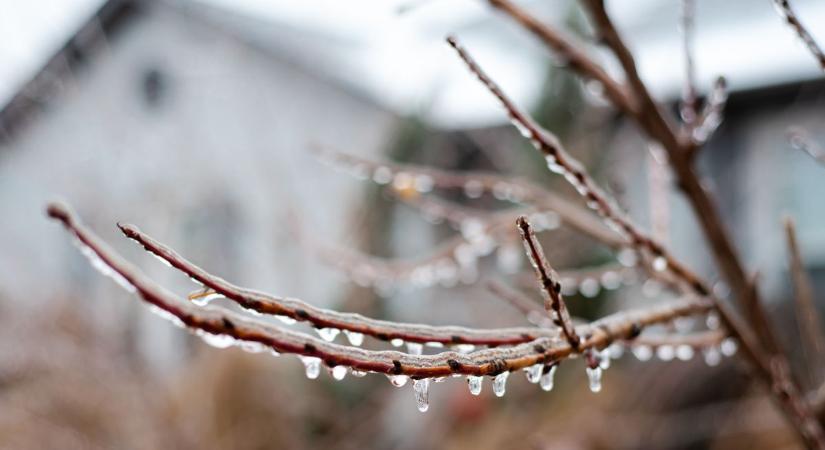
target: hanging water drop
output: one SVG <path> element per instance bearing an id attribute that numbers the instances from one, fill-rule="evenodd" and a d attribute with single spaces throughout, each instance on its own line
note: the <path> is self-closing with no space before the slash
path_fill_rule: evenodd
<path id="1" fill-rule="evenodd" d="M 483 194 L 484 190 L 483 184 L 479 181 L 475 180 L 468 180 L 464 185 L 464 193 L 467 197 L 472 198 L 479 198 Z"/>
<path id="2" fill-rule="evenodd" d="M 460 353 L 466 354 L 471 352 L 475 349 L 475 345 L 471 344 L 459 344 L 454 346 L 455 350 Z"/>
<path id="3" fill-rule="evenodd" d="M 258 342 L 245 341 L 241 341 L 239 347 L 244 351 L 251 353 L 261 353 L 267 351 L 268 347 Z"/>
<path id="4" fill-rule="evenodd" d="M 387 184 L 391 181 L 393 176 L 392 172 L 389 168 L 381 166 L 383 167 L 378 167 L 375 171 L 373 175 L 373 181 L 377 183 L 382 185 Z"/>
<path id="5" fill-rule="evenodd" d="M 426 379 L 420 379 L 414 380 L 413 384 L 414 392 L 418 410 L 421 412 L 427 412 L 429 405 L 429 388 L 430 380 L 425 378 Z"/>
<path id="6" fill-rule="evenodd" d="M 354 346 L 361 346 L 364 340 L 364 335 L 359 332 L 355 332 L 347 330 L 343 330 L 344 333 L 349 343 Z"/>
<path id="7" fill-rule="evenodd" d="M 656 354 L 659 359 L 663 361 L 671 361 L 675 356 L 675 351 L 673 347 L 669 345 L 661 345 L 656 348 Z"/>
<path id="8" fill-rule="evenodd" d="M 409 377 L 405 375 L 387 375 L 388 378 L 392 385 L 396 387 L 401 387 L 405 385 L 408 381 Z"/>
<path id="9" fill-rule="evenodd" d="M 540 386 L 542 390 L 547 391 L 551 391 L 554 386 L 554 376 L 557 369 L 558 365 L 553 365 L 548 368 L 543 369 L 545 370 L 540 379 Z"/>
<path id="10" fill-rule="evenodd" d="M 611 366 L 610 351 L 607 347 L 598 353 L 599 365 L 603 370 L 606 370 Z"/>
<path id="11" fill-rule="evenodd" d="M 366 376 L 367 372 L 365 371 L 358 370 L 354 369 L 351 369 L 350 374 L 351 372 L 352 376 L 360 378 Z"/>
<path id="12" fill-rule="evenodd" d="M 677 347 L 676 352 L 676 357 L 683 361 L 687 361 L 692 359 L 695 352 L 692 346 L 684 344 Z"/>
<path id="13" fill-rule="evenodd" d="M 227 348 L 231 346 L 235 343 L 235 339 L 231 336 L 223 334 L 213 334 L 197 330 L 196 333 L 204 342 L 211 346 L 216 348 L 223 349 Z"/>
<path id="14" fill-rule="evenodd" d="M 720 319 L 718 314 L 714 312 L 710 312 L 712 313 L 708 313 L 706 320 L 706 325 L 709 330 L 717 330 L 720 325 Z"/>
<path id="15" fill-rule="evenodd" d="M 538 383 L 541 377 L 543 369 L 543 364 L 535 364 L 524 369 L 528 382 L 533 383 L 533 384 Z"/>
<path id="16" fill-rule="evenodd" d="M 721 355 L 718 348 L 715 346 L 711 346 L 703 349 L 703 354 L 705 362 L 708 366 L 716 366 L 720 363 L 721 359 Z"/>
<path id="17" fill-rule="evenodd" d="M 332 376 L 334 379 L 339 381 L 344 379 L 347 373 L 348 369 L 346 366 L 339 365 L 332 368 L 331 371 Z"/>
<path id="18" fill-rule="evenodd" d="M 281 315 L 276 315 L 277 318 L 283 323 L 287 325 L 291 325 L 296 323 L 295 319 L 289 316 Z"/>
<path id="19" fill-rule="evenodd" d="M 668 263 L 666 258 L 662 256 L 658 256 L 653 259 L 652 264 L 653 269 L 658 272 L 662 272 L 667 269 Z"/>
<path id="20" fill-rule="evenodd" d="M 470 393 L 475 396 L 479 395 L 482 389 L 482 385 L 483 377 L 479 376 L 468 376 L 467 381 L 469 388 Z"/>
<path id="21" fill-rule="evenodd" d="M 397 338 L 395 338 L 391 340 L 390 343 L 393 347 L 401 347 L 404 343 L 403 339 Z"/>
<path id="22" fill-rule="evenodd" d="M 335 328 L 320 328 L 316 330 L 317 332 L 322 339 L 328 342 L 332 342 L 340 332 L 340 330 Z"/>
<path id="23" fill-rule="evenodd" d="M 407 352 L 412 355 L 421 355 L 423 351 L 423 345 L 420 343 L 411 342 L 407 342 L 406 347 L 407 345 Z"/>
<path id="24" fill-rule="evenodd" d="M 506 382 L 510 372 L 503 372 L 494 377 L 493 384 L 493 390 L 494 394 L 498 397 L 503 397 L 505 394 L 506 386 Z"/>
<path id="25" fill-rule="evenodd" d="M 652 356 L 652 350 L 650 346 L 644 345 L 637 345 L 632 348 L 632 352 L 636 358 L 640 361 L 648 361 Z"/>
<path id="26" fill-rule="evenodd" d="M 587 367 L 586 372 L 588 377 L 589 385 L 591 392 L 596 393 L 600 392 L 602 388 L 601 380 L 603 371 L 601 367 L 594 367 L 596 368 Z"/>
<path id="27" fill-rule="evenodd" d="M 737 343 L 733 338 L 725 338 L 720 345 L 721 353 L 725 356 L 733 356 L 736 352 L 738 348 Z"/>
<path id="28" fill-rule="evenodd" d="M 614 342 L 607 348 L 609 356 L 613 359 L 618 359 L 622 357 L 624 353 L 624 346 L 618 342 Z"/>
<path id="29" fill-rule="evenodd" d="M 305 367 L 306 375 L 308 379 L 314 379 L 318 378 L 320 371 L 320 365 L 321 361 L 318 357 L 313 357 L 301 356 L 300 358 L 303 363 Z"/>

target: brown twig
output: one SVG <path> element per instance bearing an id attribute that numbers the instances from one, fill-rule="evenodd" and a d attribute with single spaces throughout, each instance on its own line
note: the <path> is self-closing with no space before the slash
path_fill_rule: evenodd
<path id="1" fill-rule="evenodd" d="M 804 266 L 797 241 L 794 221 L 789 217 L 785 217 L 784 222 L 788 252 L 788 262 L 791 274 L 795 294 L 796 316 L 803 343 L 802 348 L 806 356 L 805 361 L 810 374 L 813 385 L 817 385 L 823 381 L 823 356 L 825 356 L 825 333 L 820 322 L 819 315 L 814 300 L 813 288 Z"/>
<path id="2" fill-rule="evenodd" d="M 577 334 L 564 301 L 561 294 L 561 285 L 558 280 L 558 276 L 547 261 L 542 248 L 525 216 L 519 216 L 516 222 L 522 237 L 527 255 L 531 262 L 543 294 L 545 309 L 559 326 L 570 345 L 574 350 L 578 350 L 580 345 L 580 338 Z"/>
<path id="3" fill-rule="evenodd" d="M 792 8 L 788 0 L 773 0 L 777 10 L 787 23 L 796 33 L 817 61 L 821 69 L 825 71 L 825 54 L 802 23 Z"/>
<path id="4" fill-rule="evenodd" d="M 516 370 L 539 364 L 555 363 L 571 355 L 575 351 L 566 341 L 558 336 L 543 337 L 520 345 L 481 350 L 466 354 L 450 351 L 432 355 L 414 355 L 393 351 L 374 351 L 331 343 L 290 330 L 274 326 L 218 307 L 198 307 L 176 296 L 153 282 L 120 256 L 78 220 L 68 207 L 58 204 L 50 204 L 47 215 L 61 222 L 77 240 L 80 247 L 98 269 L 121 281 L 122 285 L 159 310 L 165 318 L 212 335 L 224 335 L 239 340 L 261 344 L 278 352 L 317 358 L 330 367 L 345 366 L 355 370 L 421 378 L 443 377 L 455 374 L 481 376 Z M 704 313 L 713 307 L 707 301 L 695 298 L 688 298 L 640 310 L 624 311 L 579 327 L 579 332 L 586 337 L 579 349 L 603 348 L 616 340 L 631 339 L 647 326 L 669 322 L 679 317 Z"/>

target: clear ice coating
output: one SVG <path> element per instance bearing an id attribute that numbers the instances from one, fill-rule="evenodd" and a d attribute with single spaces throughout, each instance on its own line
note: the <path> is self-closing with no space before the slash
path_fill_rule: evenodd
<path id="1" fill-rule="evenodd" d="M 349 372 L 355 377 L 359 377 L 357 378 L 363 377 L 367 375 L 367 373 L 368 372 L 359 370 L 353 369 Z"/>
<path id="2" fill-rule="evenodd" d="M 258 342 L 246 341 L 241 341 L 239 345 L 241 349 L 247 352 L 252 353 L 262 353 L 268 351 L 268 347 Z"/>
<path id="3" fill-rule="evenodd" d="M 198 293 L 191 297 L 191 302 L 198 306 L 205 306 L 209 304 L 213 300 L 221 298 L 224 298 L 224 296 L 215 292 L 211 292 L 203 295 L 201 295 Z"/>
<path id="4" fill-rule="evenodd" d="M 416 399 L 417 407 L 420 412 L 427 412 L 429 405 L 429 390 L 430 380 L 426 378 L 424 379 L 418 379 L 413 381 L 414 394 Z"/>
<path id="5" fill-rule="evenodd" d="M 540 386 L 542 390 L 547 391 L 552 391 L 554 384 L 554 376 L 558 366 L 553 364 L 547 371 L 547 372 L 542 374 L 540 380 Z"/>
<path id="6" fill-rule="evenodd" d="M 412 355 L 421 355 L 423 351 L 423 345 L 420 343 L 411 342 L 407 342 L 406 346 L 407 348 L 407 352 Z"/>
<path id="7" fill-rule="evenodd" d="M 136 292 L 135 286 L 101 259 L 93 249 L 82 242 L 79 238 L 75 237 L 72 242 L 88 260 L 92 266 L 102 274 L 112 279 L 124 289 L 128 292 L 132 293 Z"/>
<path id="8" fill-rule="evenodd" d="M 541 377 L 543 369 L 543 364 L 536 364 L 531 366 L 524 369 L 528 382 L 533 383 L 533 384 L 538 383 Z"/>
<path id="9" fill-rule="evenodd" d="M 586 371 L 588 378 L 590 391 L 595 393 L 600 392 L 602 388 L 601 380 L 603 371 L 601 367 L 597 367 L 593 368 L 589 367 L 586 367 Z"/>
<path id="10" fill-rule="evenodd" d="M 283 315 L 277 315 L 276 317 L 283 323 L 287 325 L 291 325 L 296 323 L 295 319 L 291 317 Z"/>
<path id="11" fill-rule="evenodd" d="M 396 387 L 401 387 L 405 385 L 408 381 L 409 377 L 405 375 L 387 375 L 388 378 L 392 385 Z"/>
<path id="12" fill-rule="evenodd" d="M 506 382 L 510 372 L 503 372 L 494 377 L 493 383 L 493 390 L 494 394 L 498 397 L 503 397 L 505 393 L 506 387 Z"/>
<path id="13" fill-rule="evenodd" d="M 361 346 L 364 340 L 364 336 L 362 333 L 349 331 L 350 330 L 343 330 L 344 333 L 349 343 L 354 346 Z"/>
<path id="14" fill-rule="evenodd" d="M 467 381 L 470 393 L 475 396 L 477 396 L 481 393 L 483 377 L 479 376 L 468 376 Z"/>
<path id="15" fill-rule="evenodd" d="M 316 330 L 317 332 L 322 339 L 328 342 L 332 342 L 340 332 L 340 330 L 335 328 L 320 328 Z"/>
<path id="16" fill-rule="evenodd" d="M 339 381 L 344 379 L 347 373 L 348 369 L 346 366 L 342 366 L 340 365 L 332 368 L 331 371 L 332 376 L 335 380 L 339 380 Z"/>

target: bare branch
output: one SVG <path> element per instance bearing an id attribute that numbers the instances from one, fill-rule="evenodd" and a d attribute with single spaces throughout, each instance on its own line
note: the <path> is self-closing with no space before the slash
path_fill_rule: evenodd
<path id="1" fill-rule="evenodd" d="M 546 330 L 534 328 L 522 328 L 482 330 L 459 327 L 436 327 L 424 325 L 393 322 L 368 318 L 357 314 L 343 313 L 315 307 L 297 299 L 276 297 L 268 294 L 239 287 L 209 273 L 182 257 L 170 248 L 148 236 L 133 225 L 119 224 L 120 228 L 127 237 L 134 240 L 150 252 L 199 283 L 245 308 L 264 314 L 285 316 L 296 320 L 307 321 L 317 328 L 332 328 L 374 337 L 381 340 L 400 339 L 407 342 L 425 343 L 434 342 L 443 344 L 510 345 L 532 341 L 540 337 L 550 337 L 554 334 Z"/>
<path id="2" fill-rule="evenodd" d="M 691 137 L 697 146 L 693 147 L 693 153 L 712 136 L 723 120 L 724 110 L 728 98 L 727 83 L 724 77 L 718 77 L 710 93 L 691 133 Z"/>
<path id="3" fill-rule="evenodd" d="M 281 353 L 288 353 L 317 358 L 330 367 L 345 366 L 354 370 L 422 378 L 442 377 L 456 374 L 480 376 L 512 371 L 539 364 L 555 363 L 571 355 L 573 350 L 566 341 L 557 336 L 548 336 L 514 346 L 481 350 L 467 354 L 449 351 L 433 355 L 415 355 L 392 351 L 373 351 L 331 343 L 243 316 L 221 308 L 196 306 L 183 300 L 156 284 L 116 253 L 105 243 L 81 223 L 67 207 L 59 204 L 51 204 L 48 208 L 49 216 L 61 222 L 76 239 L 81 250 L 99 270 L 120 281 L 125 288 L 138 294 L 142 300 L 155 307 L 164 318 L 210 335 L 224 335 L 238 340 L 260 344 Z M 621 312 L 580 327 L 579 331 L 587 337 L 581 344 L 581 349 L 602 348 L 616 340 L 631 339 L 639 334 L 644 327 L 669 322 L 679 317 L 704 313 L 712 308 L 711 304 L 701 299 L 688 298 L 641 310 Z"/>
<path id="4" fill-rule="evenodd" d="M 528 256 L 533 266 L 543 294 L 545 309 L 561 328 L 563 333 L 573 349 L 578 350 L 580 343 L 580 339 L 573 326 L 565 303 L 561 294 L 561 286 L 558 280 L 558 276 L 549 264 L 544 254 L 542 247 L 525 216 L 520 216 L 516 221 Z"/>
<path id="5" fill-rule="evenodd" d="M 820 65 L 821 69 L 825 71 L 825 54 L 813 38 L 806 28 L 800 21 L 793 9 L 792 9 L 788 0 L 773 0 L 777 11 L 787 23 L 796 33 Z"/>
<path id="6" fill-rule="evenodd" d="M 694 31 L 695 9 L 696 5 L 695 0 L 682 0 L 680 14 L 681 18 L 680 29 L 682 37 L 682 45 L 684 64 L 684 79 L 682 93 L 682 99 L 680 107 L 680 114 L 687 130 L 690 133 L 695 123 L 698 113 L 698 106 L 696 90 L 696 73 L 694 59 Z"/>
<path id="7" fill-rule="evenodd" d="M 615 106 L 629 115 L 635 115 L 636 107 L 633 100 L 627 93 L 624 87 L 611 78 L 604 69 L 592 60 L 585 52 L 559 31 L 540 22 L 524 10 L 507 0 L 489 0 L 489 4 L 510 16 L 543 41 L 555 51 L 565 63 L 588 80 L 594 80 L 603 86 L 605 94 Z"/>
<path id="8" fill-rule="evenodd" d="M 794 288 L 797 320 L 803 342 L 802 348 L 806 356 L 805 360 L 813 382 L 817 384 L 822 383 L 823 367 L 823 356 L 825 356 L 825 333 L 822 328 L 818 311 L 814 302 L 813 287 L 804 267 L 797 241 L 794 220 L 787 216 L 784 220 L 788 252 L 788 261 Z"/>

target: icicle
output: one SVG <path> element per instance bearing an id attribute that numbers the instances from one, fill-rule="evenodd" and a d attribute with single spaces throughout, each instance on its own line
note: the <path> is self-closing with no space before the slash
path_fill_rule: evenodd
<path id="1" fill-rule="evenodd" d="M 587 367 L 586 370 L 589 382 L 589 387 L 592 393 L 596 393 L 600 392 L 602 388 L 601 380 L 603 371 L 601 367 L 597 367 L 593 368 Z"/>
<path id="2" fill-rule="evenodd" d="M 721 353 L 725 356 L 733 356 L 736 352 L 738 348 L 737 343 L 733 338 L 725 338 L 720 345 Z"/>
<path id="3" fill-rule="evenodd" d="M 401 347 L 404 343 L 403 339 L 397 338 L 395 338 L 391 340 L 390 343 L 393 347 Z"/>
<path id="4" fill-rule="evenodd" d="M 421 412 L 427 412 L 429 405 L 429 388 L 430 380 L 426 378 L 414 380 L 413 384 L 414 392 L 418 410 Z"/>
<path id="5" fill-rule="evenodd" d="M 405 385 L 408 381 L 409 377 L 405 375 L 387 375 L 387 377 L 393 386 L 397 387 L 401 387 Z"/>
<path id="6" fill-rule="evenodd" d="M 640 361 L 648 361 L 652 356 L 652 350 L 650 346 L 644 345 L 637 345 L 632 348 L 632 352 L 636 358 Z"/>
<path id="7" fill-rule="evenodd" d="M 524 369 L 528 382 L 535 384 L 539 382 L 541 377 L 544 365 L 542 364 L 536 364 L 531 366 Z"/>
<path id="8" fill-rule="evenodd" d="M 720 363 L 721 359 L 721 355 L 718 348 L 715 346 L 711 346 L 703 349 L 703 354 L 705 362 L 708 366 L 716 366 Z"/>
<path id="9" fill-rule="evenodd" d="M 510 372 L 502 372 L 494 378 L 493 383 L 493 390 L 494 394 L 498 397 L 503 397 L 505 394 L 506 386 L 506 382 Z"/>
<path id="10" fill-rule="evenodd" d="M 347 366 L 345 366 L 340 365 L 332 368 L 331 371 L 332 376 L 334 379 L 339 381 L 344 379 L 346 375 L 348 370 Z"/>
<path id="11" fill-rule="evenodd" d="M 421 355 L 423 351 L 423 345 L 420 343 L 411 342 L 407 342 L 406 344 L 407 350 L 408 353 L 412 355 Z"/>
<path id="12" fill-rule="evenodd" d="M 662 345 L 657 347 L 656 354 L 659 359 L 663 361 L 671 361 L 675 356 L 675 351 L 673 347 L 669 345 Z"/>
<path id="13" fill-rule="evenodd" d="M 318 378 L 320 371 L 320 365 L 321 361 L 319 358 L 315 357 L 299 356 L 304 365 L 306 371 L 306 375 L 308 379 L 314 379 Z"/>
<path id="14" fill-rule="evenodd" d="M 322 339 L 328 342 L 334 341 L 336 337 L 340 332 L 340 330 L 335 328 L 320 328 L 316 330 L 317 332 Z"/>
<path id="15" fill-rule="evenodd" d="M 364 340 L 364 335 L 359 332 L 355 332 L 347 330 L 343 330 L 344 333 L 349 343 L 354 346 L 361 346 Z"/>
<path id="16" fill-rule="evenodd" d="M 557 369 L 558 365 L 554 364 L 548 368 L 542 369 L 547 371 L 541 375 L 540 382 L 540 386 L 542 390 L 547 391 L 551 391 L 554 386 L 554 375 Z"/>
<path id="17" fill-rule="evenodd" d="M 482 389 L 482 385 L 483 377 L 479 376 L 468 376 L 467 379 L 468 384 L 470 393 L 475 396 L 479 395 Z"/>
<path id="18" fill-rule="evenodd" d="M 610 352 L 608 348 L 605 348 L 598 353 L 599 357 L 599 367 L 603 369 L 603 370 L 607 370 L 611 365 Z"/>

